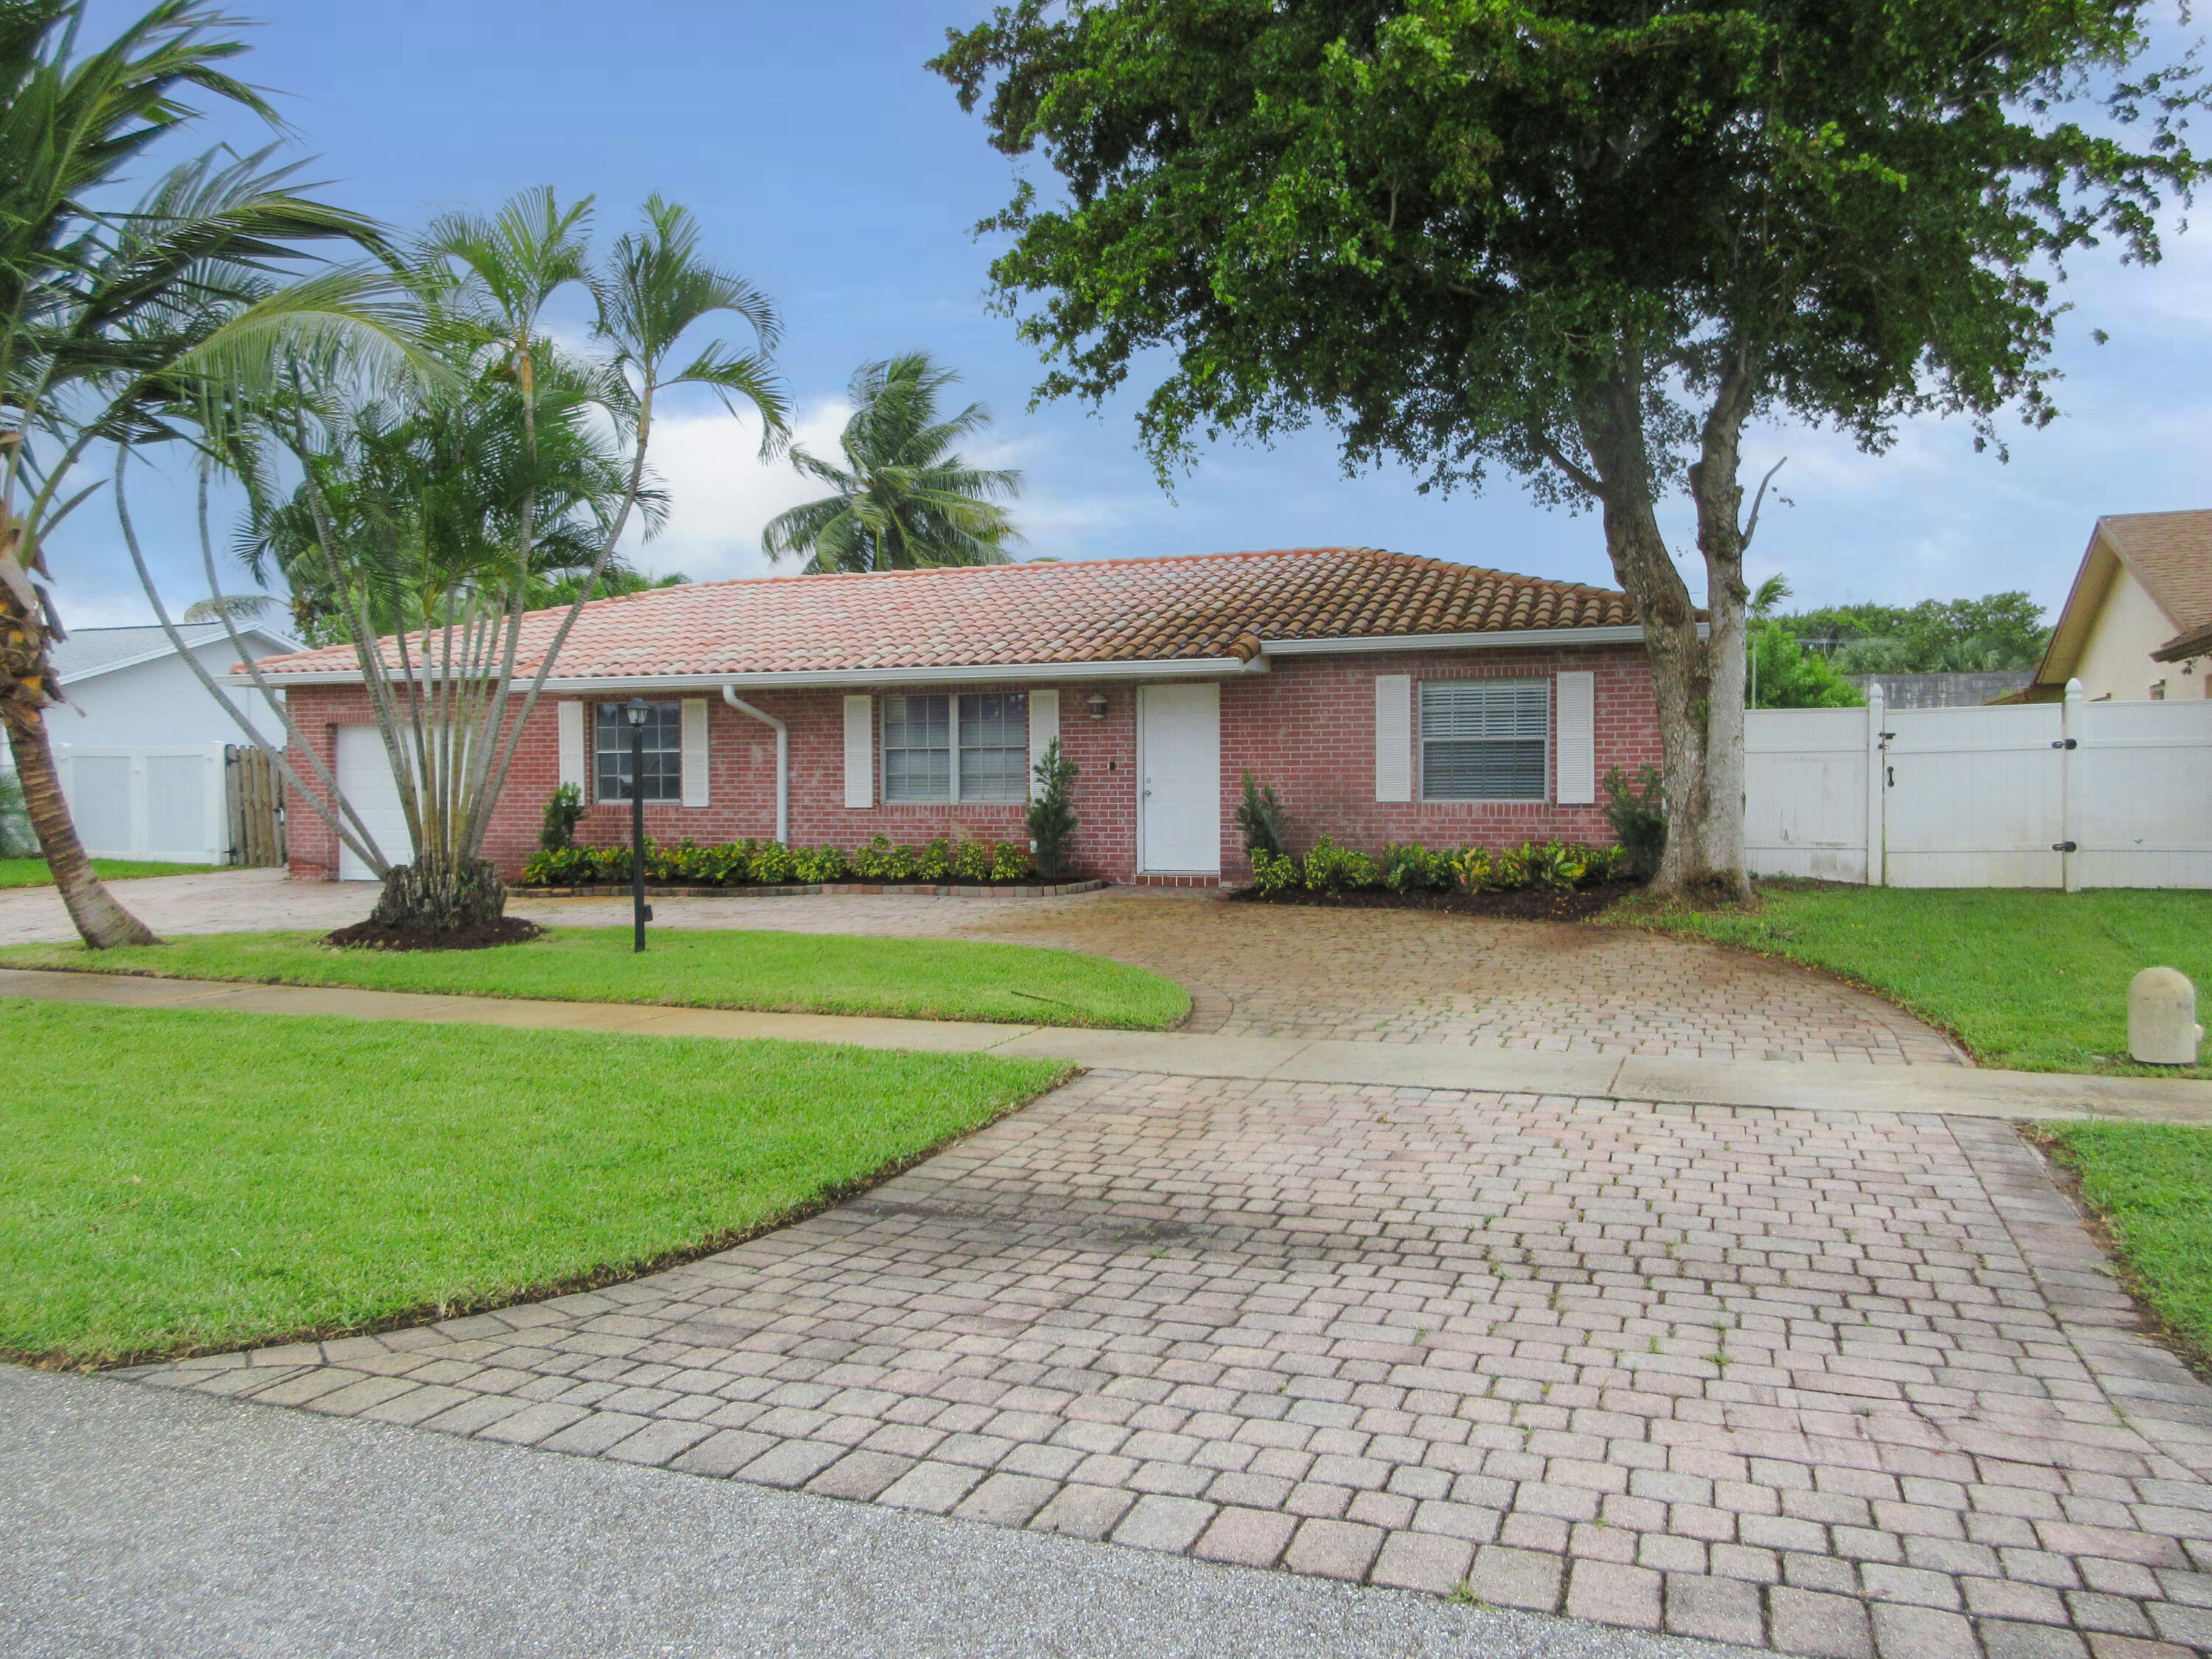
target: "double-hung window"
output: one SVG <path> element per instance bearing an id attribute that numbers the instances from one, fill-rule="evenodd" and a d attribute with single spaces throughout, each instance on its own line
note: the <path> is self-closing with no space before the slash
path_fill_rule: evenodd
<path id="1" fill-rule="evenodd" d="M 1425 680 L 1420 686 L 1420 744 L 1423 798 L 1439 800 L 1541 801 L 1547 798 L 1547 753 L 1549 732 L 1549 681 L 1543 679 Z"/>
<path id="2" fill-rule="evenodd" d="M 648 802 L 682 800 L 682 724 L 679 702 L 653 702 L 643 728 L 643 799 Z M 593 750 L 596 799 L 602 804 L 629 800 L 632 733 L 625 706 L 618 702 L 595 705 Z"/>
<path id="3" fill-rule="evenodd" d="M 1028 764 L 1026 695 L 1016 693 L 887 696 L 882 701 L 884 801 L 888 802 L 1017 802 L 1025 799 Z"/>

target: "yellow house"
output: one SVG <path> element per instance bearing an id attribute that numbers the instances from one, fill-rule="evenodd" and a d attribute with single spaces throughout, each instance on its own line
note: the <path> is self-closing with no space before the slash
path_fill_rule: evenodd
<path id="1" fill-rule="evenodd" d="M 2098 520 L 2077 574 L 2025 702 L 2057 701 L 2069 679 L 2079 679 L 2088 699 L 2131 701 L 2205 697 L 2212 691 L 2212 509 L 2104 516 Z"/>

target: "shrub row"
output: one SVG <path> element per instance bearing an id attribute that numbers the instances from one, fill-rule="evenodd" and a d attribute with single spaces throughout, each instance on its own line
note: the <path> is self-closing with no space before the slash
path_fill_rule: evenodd
<path id="1" fill-rule="evenodd" d="M 1273 894 L 1301 890 L 1328 894 L 1382 887 L 1395 892 L 1422 890 L 1475 893 L 1535 888 L 1560 890 L 1613 880 L 1628 872 L 1629 857 L 1620 847 L 1600 848 L 1552 842 L 1498 851 L 1476 847 L 1433 850 L 1418 842 L 1387 846 L 1380 862 L 1322 836 L 1303 860 L 1255 847 L 1249 854 L 1256 886 L 1264 893 Z"/>
<path id="2" fill-rule="evenodd" d="M 854 880 L 904 883 L 957 883 L 1014 882 L 1031 876 L 1035 866 L 1028 848 L 1011 843 L 938 838 L 921 848 L 894 844 L 880 835 L 853 854 L 828 847 L 795 850 L 771 839 L 700 847 L 688 838 L 678 846 L 664 847 L 648 839 L 646 847 L 646 876 L 649 881 L 696 886 L 781 885 Z M 524 885 L 571 886 L 631 881 L 632 852 L 629 847 L 571 847 L 539 850 L 525 864 L 520 878 Z"/>

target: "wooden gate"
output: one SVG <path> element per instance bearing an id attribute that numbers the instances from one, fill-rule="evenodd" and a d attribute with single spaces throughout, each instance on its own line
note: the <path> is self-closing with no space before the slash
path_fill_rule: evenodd
<path id="1" fill-rule="evenodd" d="M 287 862 L 282 783 L 268 755 L 252 745 L 229 745 L 226 752 L 226 774 L 231 863 L 246 866 L 277 866 Z"/>

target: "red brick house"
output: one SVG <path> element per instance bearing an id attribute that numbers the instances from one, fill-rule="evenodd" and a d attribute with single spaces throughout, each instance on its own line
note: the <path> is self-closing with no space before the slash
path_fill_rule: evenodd
<path id="1" fill-rule="evenodd" d="M 533 848 L 545 799 L 562 781 L 577 782 L 589 805 L 579 840 L 617 844 L 629 834 L 616 763 L 628 748 L 619 705 L 640 696 L 655 703 L 647 763 L 647 831 L 664 842 L 782 836 L 791 846 L 858 848 L 875 835 L 915 845 L 940 835 L 1023 841 L 1030 767 L 1054 735 L 1079 768 L 1077 866 L 1116 881 L 1206 885 L 1248 873 L 1233 817 L 1244 771 L 1278 789 L 1301 849 L 1322 833 L 1372 853 L 1391 841 L 1510 845 L 1528 839 L 1609 840 L 1597 783 L 1608 769 L 1658 760 L 1656 714 L 1640 629 L 1625 593 L 1365 549 L 1318 550 L 823 575 L 699 584 L 597 601 L 585 607 L 557 661 L 493 820 L 485 851 L 510 878 Z M 408 842 L 349 647 L 270 659 L 261 664 L 396 862 Z M 312 813 L 292 813 L 289 855 L 298 877 L 365 876 Z M 528 618 L 520 659 L 526 677 L 561 613 Z"/>

